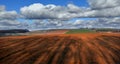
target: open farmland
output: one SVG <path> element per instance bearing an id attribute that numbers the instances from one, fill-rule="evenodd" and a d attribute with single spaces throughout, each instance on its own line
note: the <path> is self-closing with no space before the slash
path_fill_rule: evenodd
<path id="1" fill-rule="evenodd" d="M 108 34 L 104 33 L 89 34 L 85 33 L 87 34 L 72 34 L 52 35 L 46 35 L 32 36 L 18 36 L 4 37 L 0 37 L 0 64 L 120 64 L 120 34 L 111 34 L 113 33 Z"/>
<path id="2" fill-rule="evenodd" d="M 57 29 L 55 30 L 44 30 L 32 31 L 27 34 L 32 35 L 39 35 L 52 34 L 64 34 L 70 30 L 64 29 Z"/>
<path id="3" fill-rule="evenodd" d="M 66 32 L 66 34 L 70 34 L 83 33 L 95 33 L 95 31 L 88 29 L 71 29 L 73 30 L 68 30 L 70 31 Z"/>

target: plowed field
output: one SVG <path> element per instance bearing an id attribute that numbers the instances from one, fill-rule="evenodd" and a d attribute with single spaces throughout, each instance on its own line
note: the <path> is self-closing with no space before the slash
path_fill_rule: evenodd
<path id="1" fill-rule="evenodd" d="M 66 35 L 64 34 L 60 35 L 56 34 L 58 35 L 46 35 L 32 36 L 18 36 L 4 37 L 0 37 L 0 64 L 120 64 L 120 34 L 72 34 Z"/>

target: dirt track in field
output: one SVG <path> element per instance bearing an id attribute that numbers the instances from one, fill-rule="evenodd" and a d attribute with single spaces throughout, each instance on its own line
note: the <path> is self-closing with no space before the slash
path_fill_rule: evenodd
<path id="1" fill-rule="evenodd" d="M 120 34 L 73 34 L 67 35 L 61 34 L 63 35 L 48 35 L 30 36 L 25 36 L 7 37 L 1 37 L 0 40 L 0 64 L 120 64 Z"/>

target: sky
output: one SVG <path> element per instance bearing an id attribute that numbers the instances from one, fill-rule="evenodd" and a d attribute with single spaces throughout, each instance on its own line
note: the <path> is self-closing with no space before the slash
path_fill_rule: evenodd
<path id="1" fill-rule="evenodd" d="M 86 0 L 58 0 L 60 1 L 56 0 L 0 0 L 0 5 L 5 5 L 7 10 L 15 10 L 19 12 L 19 10 L 21 7 L 30 5 L 34 3 L 41 3 L 45 5 L 50 4 L 52 4 L 64 6 L 68 4 L 68 3 L 72 3 L 77 5 L 78 6 L 89 6 Z"/>
<path id="2" fill-rule="evenodd" d="M 76 28 L 74 29 L 85 28 L 116 28 L 120 29 L 120 4 L 120 0 L 0 0 L 0 29 L 26 29 L 33 30 L 56 29 L 71 29 Z"/>

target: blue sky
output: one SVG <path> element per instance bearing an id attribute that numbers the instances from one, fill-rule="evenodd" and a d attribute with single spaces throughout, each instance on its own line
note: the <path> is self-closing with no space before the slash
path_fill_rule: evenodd
<path id="1" fill-rule="evenodd" d="M 19 12 L 20 8 L 26 6 L 30 5 L 34 3 L 41 3 L 45 5 L 49 4 L 53 4 L 58 5 L 65 6 L 69 3 L 72 3 L 78 6 L 82 6 L 87 7 L 89 6 L 87 2 L 87 0 L 0 0 L 0 5 L 5 5 L 6 6 L 6 10 L 10 11 L 11 10 L 17 10 L 15 11 Z"/>
<path id="2" fill-rule="evenodd" d="M 57 28 L 82 28 L 86 27 L 93 28 L 120 28 L 120 8 L 120 0 L 0 0 L 0 29 L 6 29 L 10 28 L 12 29 L 16 28 L 37 29 L 45 29 L 52 28 L 50 29 Z"/>
<path id="3" fill-rule="evenodd" d="M 63 6 L 67 6 L 67 4 L 71 3 L 76 5 L 80 7 L 89 7 L 87 0 L 58 0 L 60 1 L 56 0 L 0 0 L 0 5 L 2 5 L 6 6 L 6 10 L 9 11 L 14 10 L 18 12 L 19 14 L 20 12 L 20 8 L 25 7 L 23 6 L 28 6 L 35 3 L 40 3 L 46 5 L 51 4 Z M 93 19 L 95 18 L 80 18 L 86 20 Z M 19 20 L 23 22 L 25 21 L 22 19 L 17 19 Z M 27 20 L 31 23 L 33 21 Z M 74 18 L 73 20 L 75 20 Z"/>

